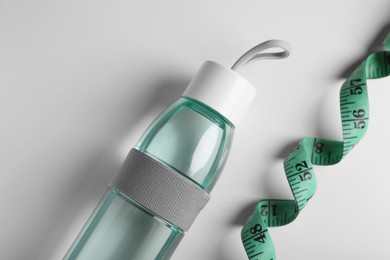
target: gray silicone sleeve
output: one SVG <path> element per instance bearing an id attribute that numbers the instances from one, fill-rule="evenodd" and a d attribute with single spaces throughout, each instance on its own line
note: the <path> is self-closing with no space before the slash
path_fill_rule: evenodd
<path id="1" fill-rule="evenodd" d="M 111 187 L 163 219 L 185 231 L 189 229 L 197 216 L 207 203 L 210 197 L 209 194 L 202 189 L 196 184 L 173 169 L 142 152 L 133 148 L 129 153 L 123 164 L 121 169 L 117 176 L 112 179 L 109 185 Z"/>

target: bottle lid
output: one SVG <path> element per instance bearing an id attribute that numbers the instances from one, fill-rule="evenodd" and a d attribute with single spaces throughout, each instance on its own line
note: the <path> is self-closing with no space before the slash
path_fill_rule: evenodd
<path id="1" fill-rule="evenodd" d="M 270 40 L 259 44 L 250 49 L 239 58 L 234 64 L 231 69 L 229 69 L 213 61 L 206 61 L 202 66 L 183 94 L 185 96 L 196 99 L 212 108 L 221 114 L 235 126 L 236 126 L 252 102 L 256 94 L 256 89 L 244 78 L 236 72 L 247 64 L 257 60 L 268 59 L 282 59 L 288 57 L 291 51 L 291 47 L 287 42 L 280 40 Z M 282 52 L 263 52 L 272 48 L 281 48 Z"/>
<path id="2" fill-rule="evenodd" d="M 236 72 L 212 61 L 205 61 L 198 72 L 189 84 L 183 95 L 197 100 L 207 105 L 217 111 L 227 119 L 235 126 L 237 126 L 237 124 L 248 108 L 256 95 L 256 89 L 244 78 Z"/>

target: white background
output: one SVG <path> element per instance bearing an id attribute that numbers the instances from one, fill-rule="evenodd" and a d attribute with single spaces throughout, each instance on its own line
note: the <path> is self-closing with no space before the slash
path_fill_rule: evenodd
<path id="1" fill-rule="evenodd" d="M 204 60 L 211 59 L 229 67 L 244 52 L 257 43 L 274 38 L 288 40 L 293 48 L 292 56 L 286 60 L 258 62 L 247 67 L 241 72 L 259 90 L 256 99 L 236 130 L 233 147 L 222 177 L 212 193 L 212 199 L 184 239 L 172 259 L 205 260 L 247 259 L 240 241 L 240 228 L 257 200 L 261 198 L 292 198 L 282 167 L 282 160 L 301 137 L 310 136 L 341 140 L 341 130 L 338 95 L 343 78 L 375 47 L 379 46 L 389 28 L 390 1 L 386 0 L 364 1 L 299 1 L 216 1 L 204 0 L 190 1 L 58 0 L 0 1 L 0 259 L 9 260 L 61 259 L 105 191 L 108 180 L 116 174 L 127 152 L 158 113 L 181 95 L 186 85 Z M 318 186 L 316 194 L 296 221 L 285 227 L 273 228 L 271 232 L 279 259 L 355 259 L 389 259 L 390 223 L 390 192 L 389 139 L 390 83 L 388 78 L 369 82 L 371 118 L 367 135 L 345 159 L 336 166 L 316 167 Z"/>

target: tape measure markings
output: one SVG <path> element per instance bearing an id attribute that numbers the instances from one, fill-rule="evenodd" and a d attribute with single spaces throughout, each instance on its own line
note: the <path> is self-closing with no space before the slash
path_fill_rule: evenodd
<path id="1" fill-rule="evenodd" d="M 272 199 L 264 200 L 260 200 L 253 212 L 242 229 L 241 236 L 248 258 L 252 260 L 256 259 L 263 260 L 276 260 L 274 246 L 267 227 L 282 226 L 291 223 L 298 215 L 315 193 L 316 187 L 316 177 L 314 173 L 313 165 L 331 165 L 336 164 L 342 160 L 362 138 L 367 130 L 369 117 L 369 107 L 366 80 L 368 78 L 373 79 L 388 76 L 390 68 L 390 51 L 371 53 L 364 62 L 356 68 L 343 84 L 341 88 L 339 97 L 343 136 L 343 141 L 337 141 L 318 138 L 310 138 L 306 137 L 301 140 L 298 145 L 286 158 L 283 164 L 285 173 L 291 190 L 293 194 L 294 200 L 278 200 Z M 384 41 L 385 46 L 390 50 L 390 33 Z"/>

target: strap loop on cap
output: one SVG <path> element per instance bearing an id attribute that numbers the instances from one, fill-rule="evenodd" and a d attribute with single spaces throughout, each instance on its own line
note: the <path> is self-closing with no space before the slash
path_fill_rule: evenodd
<path id="1" fill-rule="evenodd" d="M 238 59 L 230 69 L 237 71 L 247 64 L 254 61 L 265 59 L 282 59 L 288 57 L 291 52 L 291 47 L 289 43 L 281 40 L 270 40 L 259 44 L 249 50 Z M 284 51 L 279 52 L 275 52 L 261 53 L 264 51 L 271 48 L 280 48 Z"/>

